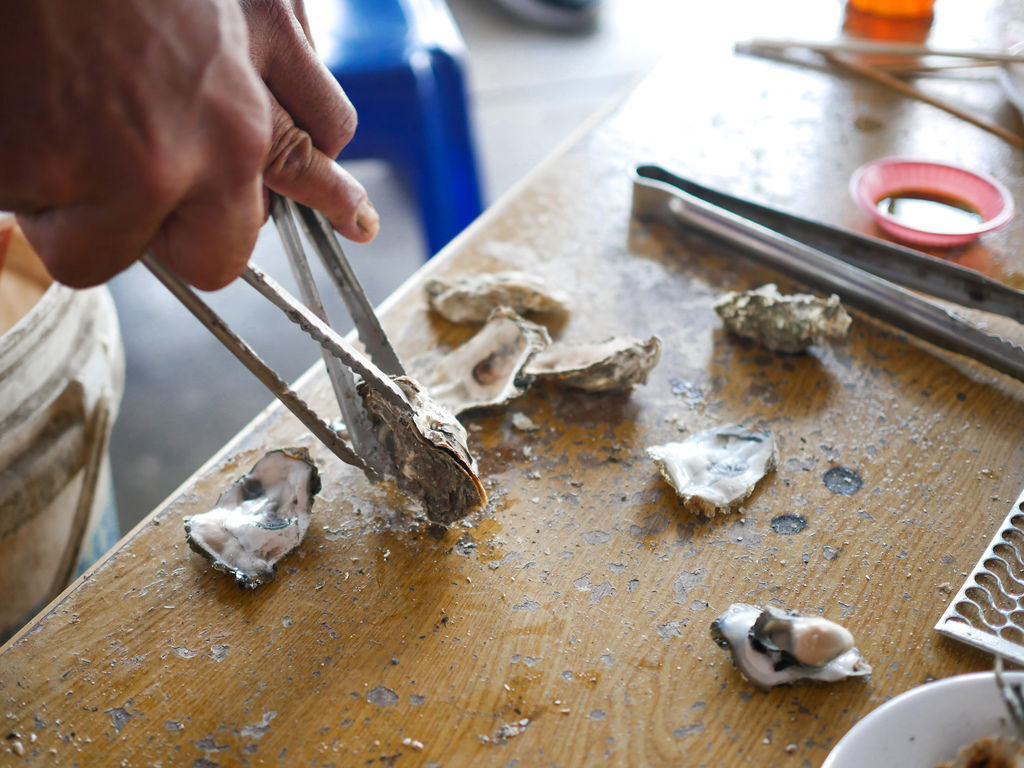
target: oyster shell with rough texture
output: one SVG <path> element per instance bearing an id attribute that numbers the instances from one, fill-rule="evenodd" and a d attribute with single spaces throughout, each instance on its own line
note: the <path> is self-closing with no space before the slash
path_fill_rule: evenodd
<path id="1" fill-rule="evenodd" d="M 303 447 L 270 452 L 256 463 L 251 470 L 221 495 L 213 510 L 184 518 L 186 537 L 191 548 L 208 559 L 215 568 L 232 574 L 240 587 L 254 588 L 274 577 L 278 563 L 301 543 L 309 526 L 313 498 L 321 486 L 318 470 Z"/>
<path id="2" fill-rule="evenodd" d="M 660 360 L 662 345 L 660 338 L 654 335 L 646 341 L 625 336 L 612 338 L 599 343 L 573 344 L 556 342 L 534 356 L 526 366 L 525 372 L 540 379 L 555 381 L 563 385 L 589 391 L 604 391 L 630 388 L 634 385 L 646 383 L 649 373 Z"/>
<path id="3" fill-rule="evenodd" d="M 407 412 L 396 408 L 376 391 L 362 384 L 359 390 L 378 440 L 391 460 L 397 484 L 404 491 L 421 500 L 425 513 L 430 520 L 446 526 L 474 512 L 488 502 L 486 493 L 477 475 L 477 465 L 467 446 L 468 437 L 465 429 L 453 414 L 432 400 L 412 378 L 400 377 L 393 380 L 402 391 L 413 410 L 412 421 L 408 419 Z"/>
<path id="4" fill-rule="evenodd" d="M 655 461 L 664 477 L 676 490 L 685 504 L 707 515 L 727 512 L 747 498 L 753 491 L 756 485 L 776 464 L 776 452 L 774 439 L 771 433 L 747 428 L 740 425 L 728 425 L 700 432 L 683 441 L 649 447 L 646 452 Z"/>
<path id="5" fill-rule="evenodd" d="M 855 646 L 852 634 L 842 626 L 824 618 L 771 607 L 762 608 L 737 602 L 711 623 L 711 634 L 716 643 L 730 651 L 735 664 L 743 676 L 761 690 L 768 690 L 776 685 L 808 680 L 832 682 L 851 677 L 861 677 L 871 674 L 871 669 Z"/>
<path id="6" fill-rule="evenodd" d="M 726 327 L 734 333 L 754 340 L 769 349 L 789 353 L 803 352 L 811 344 L 822 342 L 827 338 L 839 338 L 844 337 L 852 321 L 841 304 L 839 296 L 833 294 L 826 300 L 807 294 L 782 295 L 773 282 L 752 290 L 727 293 L 714 304 L 714 308 Z"/>
<path id="7" fill-rule="evenodd" d="M 550 344 L 550 336 L 544 327 L 526 320 L 510 309 L 501 307 L 491 314 L 485 326 L 474 336 L 440 360 L 435 367 L 434 378 L 430 385 L 430 395 L 457 415 L 469 410 L 503 404 L 525 392 L 533 379 L 522 371 L 532 357 Z"/>
<path id="8" fill-rule="evenodd" d="M 451 282 L 436 279 L 426 282 L 425 289 L 431 307 L 449 321 L 459 323 L 482 323 L 487 320 L 492 310 L 498 307 L 508 307 L 520 314 L 533 313 L 545 313 L 564 310 L 569 300 L 565 293 L 549 288 L 541 278 L 535 275 L 518 271 L 491 272 L 466 276 Z"/>

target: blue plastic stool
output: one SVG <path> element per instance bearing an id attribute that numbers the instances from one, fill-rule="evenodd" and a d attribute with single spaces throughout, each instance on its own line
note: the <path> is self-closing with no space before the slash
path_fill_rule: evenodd
<path id="1" fill-rule="evenodd" d="M 341 159 L 379 158 L 389 162 L 413 186 L 417 196 L 430 257 L 482 212 L 481 192 L 468 114 L 464 73 L 465 45 L 444 0 L 305 0 L 313 38 L 323 60 L 355 106 L 359 120 L 354 140 L 341 152 Z"/>

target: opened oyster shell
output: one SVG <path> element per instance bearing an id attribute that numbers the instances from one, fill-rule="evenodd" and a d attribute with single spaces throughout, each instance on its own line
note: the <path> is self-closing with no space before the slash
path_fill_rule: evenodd
<path id="1" fill-rule="evenodd" d="M 752 290 L 743 292 L 730 292 L 719 299 L 714 305 L 714 309 L 728 329 L 737 334 L 754 340 L 771 350 L 792 353 L 802 352 L 812 344 L 821 342 L 828 338 L 842 338 L 846 333 L 852 320 L 841 304 L 839 296 L 833 294 L 826 300 L 807 294 L 782 295 L 773 282 Z"/>
<path id="2" fill-rule="evenodd" d="M 414 410 L 411 424 L 404 410 L 397 409 L 376 391 L 362 384 L 359 390 L 378 439 L 392 461 L 397 483 L 402 490 L 421 500 L 426 516 L 434 522 L 447 525 L 465 517 L 487 503 L 486 493 L 477 475 L 477 466 L 467 447 L 468 436 L 465 429 L 451 413 L 432 400 L 412 378 L 400 377 L 392 380 L 402 391 Z"/>
<path id="3" fill-rule="evenodd" d="M 530 312 L 545 313 L 564 309 L 568 302 L 568 296 L 563 292 L 550 289 L 540 277 L 517 270 L 466 276 L 452 282 L 448 282 L 438 279 L 428 281 L 424 287 L 431 307 L 449 321 L 459 323 L 484 323 L 496 307 L 508 307 L 522 315 Z"/>
<path id="4" fill-rule="evenodd" d="M 660 360 L 662 344 L 659 337 L 653 336 L 646 341 L 625 336 L 612 338 L 602 342 L 585 344 L 554 343 L 534 356 L 526 366 L 525 372 L 540 379 L 556 381 L 564 385 L 589 391 L 603 391 L 630 388 L 634 385 L 646 383 L 649 373 Z"/>
<path id="5" fill-rule="evenodd" d="M 216 569 L 231 573 L 240 587 L 254 588 L 274 577 L 278 563 L 301 543 L 309 526 L 313 498 L 321 486 L 318 471 L 304 448 L 272 451 L 257 462 L 249 473 L 243 476 L 221 495 L 213 510 L 184 518 L 186 537 L 191 548 L 208 559 Z"/>
<path id="6" fill-rule="evenodd" d="M 521 317 L 509 308 L 499 308 L 492 312 L 485 326 L 465 343 L 440 360 L 435 367 L 435 376 L 430 386 L 430 393 L 438 401 L 457 415 L 473 409 L 503 404 L 525 392 L 532 379 L 522 370 L 535 354 L 550 345 L 550 337 L 546 329 Z"/>
<path id="7" fill-rule="evenodd" d="M 794 611 L 736 603 L 711 623 L 711 634 L 716 643 L 730 651 L 735 664 L 743 676 L 761 690 L 768 690 L 776 685 L 808 680 L 830 682 L 869 675 L 872 670 L 855 646 L 851 633 L 840 625 L 821 617 L 804 615 Z"/>
<path id="8" fill-rule="evenodd" d="M 700 432 L 683 441 L 649 447 L 646 452 L 655 461 L 664 477 L 675 489 L 687 506 L 693 507 L 706 515 L 728 512 L 751 494 L 759 481 L 776 466 L 776 452 L 774 439 L 770 432 L 754 430 L 738 425 L 729 425 Z"/>

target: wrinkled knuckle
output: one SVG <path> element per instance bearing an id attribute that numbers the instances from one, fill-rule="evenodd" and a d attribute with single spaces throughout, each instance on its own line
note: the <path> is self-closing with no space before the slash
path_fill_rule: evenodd
<path id="1" fill-rule="evenodd" d="M 314 158 L 314 147 L 309 134 L 295 126 L 290 126 L 275 135 L 266 166 L 267 176 L 279 181 L 289 182 L 299 180 L 312 165 Z"/>

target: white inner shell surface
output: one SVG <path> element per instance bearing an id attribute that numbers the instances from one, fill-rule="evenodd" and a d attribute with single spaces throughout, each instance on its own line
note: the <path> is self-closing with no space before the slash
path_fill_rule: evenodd
<path id="1" fill-rule="evenodd" d="M 277 563 L 301 543 L 309 527 L 313 495 L 320 489 L 319 475 L 304 449 L 268 452 L 251 470 L 221 495 L 215 507 L 207 512 L 184 518 L 184 523 L 189 545 L 211 561 L 215 568 L 231 573 L 241 587 L 255 587 L 273 578 Z"/>
<path id="2" fill-rule="evenodd" d="M 776 452 L 774 439 L 770 432 L 753 430 L 739 425 L 730 425 L 700 432 L 683 441 L 649 447 L 647 451 L 666 479 L 676 490 L 684 502 L 707 514 L 728 510 L 750 495 L 759 481 L 776 466 Z"/>
<path id="3" fill-rule="evenodd" d="M 851 677 L 868 676 L 872 670 L 857 648 L 853 647 L 837 656 L 824 665 L 816 667 L 796 663 L 784 656 L 782 652 L 758 647 L 753 629 L 756 622 L 763 612 L 758 606 L 737 603 L 730 606 L 727 612 L 713 621 L 711 631 L 716 642 L 729 648 L 736 666 L 746 679 L 762 690 L 767 690 L 777 685 L 806 680 L 834 682 Z"/>
<path id="4" fill-rule="evenodd" d="M 457 415 L 471 409 L 503 404 L 525 392 L 531 380 L 523 374 L 523 368 L 536 353 L 550 345 L 550 336 L 544 327 L 526 320 L 508 308 L 499 308 L 492 313 L 487 323 L 478 333 L 438 362 L 430 389 L 430 395 Z"/>

